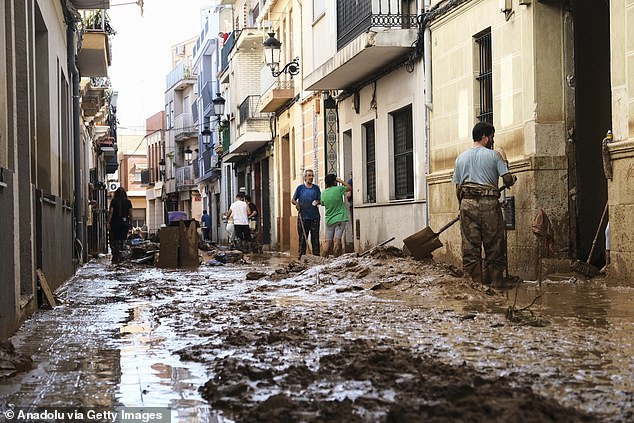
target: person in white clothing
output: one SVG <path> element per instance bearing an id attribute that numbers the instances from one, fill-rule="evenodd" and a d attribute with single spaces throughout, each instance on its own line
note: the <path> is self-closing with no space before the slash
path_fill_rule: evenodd
<path id="1" fill-rule="evenodd" d="M 239 244 L 239 249 L 244 250 L 244 244 L 249 242 L 250 238 L 249 225 L 248 217 L 251 213 L 248 205 L 244 200 L 244 195 L 240 193 L 236 196 L 236 200 L 231 205 L 229 209 L 224 215 L 228 218 L 233 217 L 234 227 L 234 232 Z"/>

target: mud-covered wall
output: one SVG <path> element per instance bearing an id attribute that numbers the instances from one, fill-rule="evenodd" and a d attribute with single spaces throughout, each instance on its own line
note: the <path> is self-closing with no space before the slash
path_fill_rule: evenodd
<path id="1" fill-rule="evenodd" d="M 42 269 L 44 273 L 51 290 L 55 290 L 59 286 L 74 273 L 73 258 L 73 218 L 72 207 L 66 204 L 58 197 L 43 197 L 40 203 L 42 222 L 41 228 L 42 250 L 41 254 L 42 260 Z"/>
<path id="2" fill-rule="evenodd" d="M 14 197 L 13 193 L 14 181 L 14 174 L 5 168 L 0 168 L 0 208 L 3 212 L 3 224 L 0 224 L 0 249 L 3 253 L 0 262 L 0 340 L 5 339 L 16 329 L 19 318 L 19 286 L 16 286 L 16 260 L 15 237 L 16 230 L 14 224 Z"/>

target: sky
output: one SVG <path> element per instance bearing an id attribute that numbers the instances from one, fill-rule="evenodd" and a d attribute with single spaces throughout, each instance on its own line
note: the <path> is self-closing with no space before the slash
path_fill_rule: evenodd
<path id="1" fill-rule="evenodd" d="M 118 134 L 145 133 L 145 120 L 164 109 L 164 99 L 166 75 L 172 70 L 171 59 L 171 47 L 183 41 L 198 36 L 201 28 L 201 7 L 211 1 L 207 0 L 144 0 L 144 12 L 142 16 L 138 5 L 130 4 L 133 0 L 111 0 L 111 7 L 108 13 L 113 28 L 116 32 L 112 42 L 112 60 L 109 72 L 113 90 L 118 92 L 117 106 Z"/>

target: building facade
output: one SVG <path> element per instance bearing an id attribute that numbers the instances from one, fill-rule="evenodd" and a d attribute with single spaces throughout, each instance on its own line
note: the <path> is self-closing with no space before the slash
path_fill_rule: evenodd
<path id="1" fill-rule="evenodd" d="M 455 157 L 472 146 L 471 129 L 476 121 L 489 121 L 496 127 L 495 147 L 505 150 L 512 171 L 518 178 L 517 184 L 503 195 L 508 204 L 506 226 L 509 272 L 528 279 L 536 279 L 543 267 L 545 271 L 569 271 L 570 259 L 586 260 L 607 198 L 607 186 L 601 160 L 601 142 L 611 125 L 609 36 L 610 32 L 609 7 L 606 2 L 592 3 L 577 1 L 512 1 L 511 2 L 484 1 L 434 2 L 425 21 L 431 35 L 425 47 L 430 50 L 431 74 L 429 188 L 431 223 L 436 228 L 455 217 L 459 208 L 451 179 Z M 554 246 L 550 256 L 530 228 L 540 208 L 544 210 L 552 225 Z M 445 246 L 438 255 L 442 260 L 460 264 L 461 250 L 459 227 L 455 226 L 447 232 Z M 605 261 L 604 237 L 600 236 L 593 263 L 600 268 Z M 582 30 L 588 25 L 598 29 L 592 33 Z M 592 66 L 603 62 L 607 66 Z"/>
<path id="2" fill-rule="evenodd" d="M 110 57 L 107 43 L 111 28 L 107 27 L 104 13 L 80 13 L 86 6 L 107 9 L 110 2 L 75 0 L 68 2 L 32 1 L 1 2 L 0 7 L 0 43 L 7 48 L 0 49 L 0 177 L 0 205 L 4 212 L 3 223 L 0 227 L 0 242 L 4 257 L 0 269 L 0 339 L 6 339 L 17 328 L 21 321 L 42 304 L 37 271 L 42 271 L 52 290 L 74 273 L 75 266 L 86 258 L 89 244 L 87 227 L 91 184 L 96 189 L 97 175 L 92 179 L 95 127 L 85 117 L 81 102 L 83 98 L 81 77 L 106 77 Z M 96 91 L 101 90 L 102 83 L 93 80 Z M 108 110 L 106 99 L 99 105 Z"/>
<path id="3" fill-rule="evenodd" d="M 304 13 L 303 49 L 304 85 L 307 89 L 321 93 L 319 103 L 321 119 L 313 119 L 316 131 L 322 133 L 316 154 L 321 163 L 319 170 L 321 179 L 328 172 L 353 181 L 353 215 L 346 242 L 360 252 L 394 236 L 395 245 L 402 245 L 402 240 L 427 224 L 426 159 L 426 115 L 424 105 L 424 77 L 420 60 L 413 58 L 415 50 L 412 46 L 419 42 L 418 18 L 419 6 L 417 1 L 395 2 L 387 1 L 361 1 L 354 5 L 346 1 L 325 2 L 317 9 L 316 3 Z"/>

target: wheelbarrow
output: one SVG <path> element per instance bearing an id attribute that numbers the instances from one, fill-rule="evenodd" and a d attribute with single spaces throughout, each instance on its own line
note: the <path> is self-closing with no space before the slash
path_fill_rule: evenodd
<path id="1" fill-rule="evenodd" d="M 412 257 L 419 259 L 430 257 L 432 252 L 443 245 L 439 239 L 439 235 L 458 221 L 461 218 L 458 216 L 442 227 L 438 232 L 434 232 L 429 226 L 411 235 L 403 240 Z"/>

